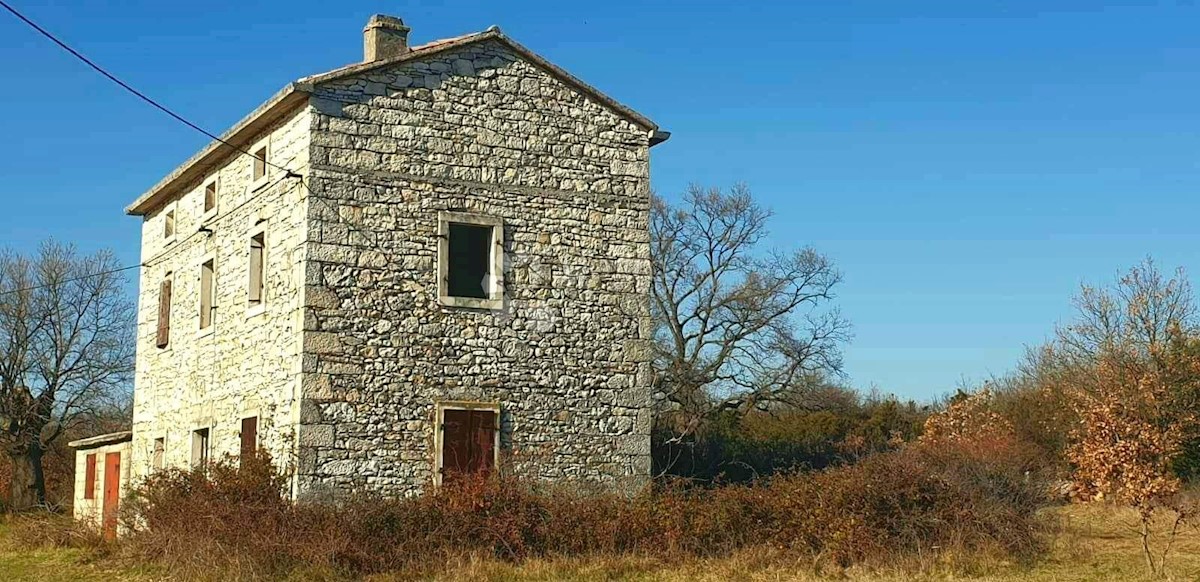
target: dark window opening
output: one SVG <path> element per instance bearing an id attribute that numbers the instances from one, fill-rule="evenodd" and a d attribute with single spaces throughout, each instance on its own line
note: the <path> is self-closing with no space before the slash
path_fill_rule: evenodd
<path id="1" fill-rule="evenodd" d="M 456 223 L 449 223 L 447 283 L 448 296 L 486 299 L 490 297 L 490 285 L 493 227 Z"/>
<path id="2" fill-rule="evenodd" d="M 495 438 L 497 427 L 496 410 L 469 410 L 447 409 L 443 411 L 442 470 L 444 477 L 492 471 L 495 461 Z"/>
<path id="3" fill-rule="evenodd" d="M 209 429 L 206 428 L 193 431 L 192 450 L 192 464 L 195 466 L 206 466 L 210 458 L 210 452 Z"/>

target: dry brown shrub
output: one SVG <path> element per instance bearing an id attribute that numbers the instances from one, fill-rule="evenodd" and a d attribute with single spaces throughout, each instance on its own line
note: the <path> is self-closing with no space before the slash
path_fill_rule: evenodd
<path id="1" fill-rule="evenodd" d="M 1200 358 L 1195 341 L 1172 328 L 1164 341 L 1152 344 L 1144 351 L 1125 345 L 1111 347 L 1097 358 L 1086 374 L 1081 374 L 1065 388 L 1080 423 L 1072 433 L 1067 455 L 1074 467 L 1073 494 L 1081 501 L 1112 501 L 1130 506 L 1138 512 L 1143 556 L 1150 573 L 1163 575 L 1173 545 L 1180 528 L 1196 518 L 1200 511 L 1195 501 L 1183 493 L 1183 484 L 1171 468 L 1186 442 L 1196 434 L 1197 413 L 1190 399 L 1200 381 Z M 1152 525 L 1159 514 L 1166 514 L 1174 523 L 1156 547 Z"/>
<path id="2" fill-rule="evenodd" d="M 1047 476 L 1039 474 L 1047 467 L 1037 445 L 1021 437 L 1011 422 L 995 410 L 995 395 L 987 389 L 958 399 L 941 412 L 932 415 L 927 419 L 923 433 L 918 440 L 919 446 L 927 450 L 969 459 L 974 464 L 986 465 L 997 471 L 1016 473 L 1040 482 Z"/>
<path id="3" fill-rule="evenodd" d="M 335 503 L 290 502 L 283 493 L 286 481 L 264 456 L 239 468 L 231 461 L 218 462 L 205 471 L 160 473 L 138 488 L 126 523 L 134 530 L 124 543 L 133 553 L 155 561 L 180 578 L 268 578 L 304 573 L 325 577 L 352 577 L 401 571 L 415 577 L 438 574 L 447 562 L 473 556 L 512 562 L 561 557 L 640 557 L 669 562 L 727 556 L 761 547 L 824 570 L 858 564 L 884 564 L 905 556 L 997 556 L 1025 560 L 1039 555 L 1042 524 L 1034 513 L 1043 501 L 1022 474 L 951 449 L 917 446 L 870 457 L 858 464 L 817 473 L 783 476 L 758 484 L 693 489 L 678 483 L 660 484 L 632 496 L 505 478 L 468 478 L 416 498 L 388 499 L 366 496 Z"/>

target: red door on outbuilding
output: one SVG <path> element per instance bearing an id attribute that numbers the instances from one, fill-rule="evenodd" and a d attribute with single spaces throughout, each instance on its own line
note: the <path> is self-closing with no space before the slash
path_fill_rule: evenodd
<path id="1" fill-rule="evenodd" d="M 104 538 L 110 540 L 115 538 L 117 530 L 117 522 L 119 499 L 121 454 L 117 452 L 110 452 L 105 455 L 102 520 L 102 529 Z"/>

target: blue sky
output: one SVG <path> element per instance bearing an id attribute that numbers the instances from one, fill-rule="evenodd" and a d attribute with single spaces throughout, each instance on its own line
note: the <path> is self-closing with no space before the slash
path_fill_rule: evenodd
<path id="1" fill-rule="evenodd" d="M 781 246 L 812 245 L 833 258 L 846 276 L 837 303 L 854 325 L 855 339 L 846 349 L 847 372 L 854 385 L 924 399 L 1011 368 L 1027 345 L 1041 343 L 1071 312 L 1070 299 L 1082 281 L 1105 281 L 1145 256 L 1198 273 L 1200 193 L 1200 8 L 1192 2 L 1013 1 L 627 2 L 320 2 L 316 1 L 175 3 L 151 1 L 9 0 L 26 14 L 135 86 L 214 132 L 222 131 L 289 81 L 361 59 L 361 27 L 373 12 L 405 17 L 416 43 L 499 25 L 507 34 L 673 131 L 673 139 L 652 151 L 652 183 L 657 192 L 674 196 L 689 182 L 724 186 L 743 180 L 777 215 L 772 243 Z M 85 250 L 111 246 L 128 265 L 138 261 L 138 221 L 121 213 L 126 204 L 206 143 L 204 138 L 121 91 L 7 15 L 0 12 L 0 236 L 0 245 L 28 251 L 47 236 L 75 242 Z"/>

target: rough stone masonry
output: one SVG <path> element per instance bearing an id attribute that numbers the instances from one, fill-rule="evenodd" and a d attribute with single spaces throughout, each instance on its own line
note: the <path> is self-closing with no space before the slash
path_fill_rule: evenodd
<path id="1" fill-rule="evenodd" d="M 166 465 L 194 461 L 197 429 L 205 429 L 212 458 L 237 451 L 241 418 L 258 414 L 257 442 L 294 470 L 296 494 L 322 497 L 362 489 L 396 495 L 416 493 L 439 481 L 443 407 L 460 405 L 498 411 L 499 470 L 543 478 L 593 481 L 626 488 L 645 482 L 650 472 L 649 148 L 667 136 L 652 124 L 494 30 L 408 48 L 407 29 L 399 19 L 374 16 L 366 31 L 367 62 L 298 81 L 225 135 L 250 147 L 265 142 L 271 160 L 304 178 L 275 169 L 255 182 L 253 159 L 211 146 L 134 203 L 129 212 L 144 215 L 142 287 L 133 451 L 135 475 L 151 470 L 155 438 L 164 440 Z M 499 230 L 494 303 L 454 303 L 443 299 L 447 217 L 471 216 Z M 245 300 L 247 237 L 266 230 L 266 305 L 250 313 Z M 212 332 L 196 334 L 196 264 L 215 257 L 217 309 Z M 175 279 L 170 346 L 155 347 L 162 278 Z M 216 214 L 202 210 L 206 184 L 221 179 L 222 202 Z M 168 209 L 181 232 L 167 244 L 162 235 Z"/>

